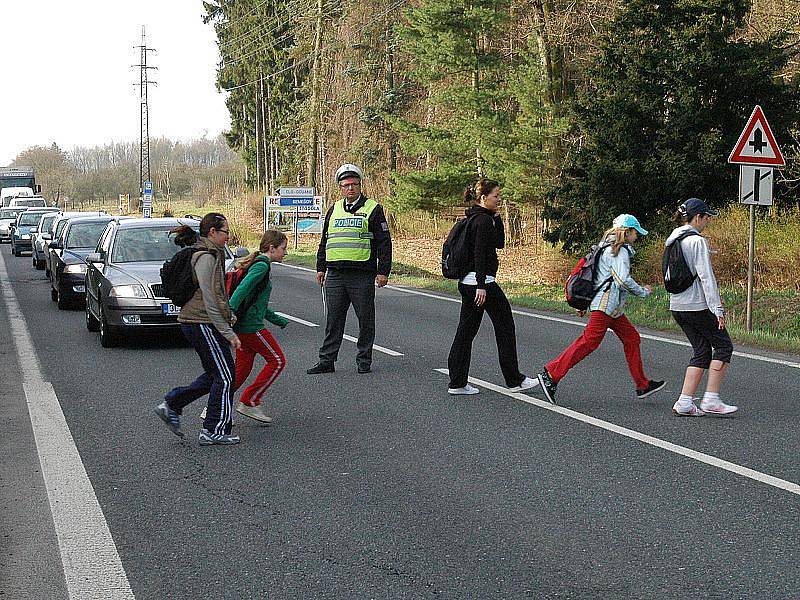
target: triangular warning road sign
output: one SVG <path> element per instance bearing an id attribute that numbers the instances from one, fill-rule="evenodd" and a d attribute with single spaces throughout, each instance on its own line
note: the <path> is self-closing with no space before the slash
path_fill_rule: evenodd
<path id="1" fill-rule="evenodd" d="M 756 105 L 749 119 L 728 159 L 728 163 L 773 166 L 781 167 L 785 165 L 785 160 L 778 146 L 771 129 L 760 106 Z"/>

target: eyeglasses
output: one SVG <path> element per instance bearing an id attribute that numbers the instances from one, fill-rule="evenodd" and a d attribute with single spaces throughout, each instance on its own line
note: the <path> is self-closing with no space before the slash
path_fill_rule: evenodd
<path id="1" fill-rule="evenodd" d="M 231 235 L 230 234 L 228 229 L 217 229 L 215 228 L 216 231 L 224 233 L 227 235 Z"/>
<path id="2" fill-rule="evenodd" d="M 356 188 L 361 186 L 361 183 L 350 183 L 346 184 L 340 184 L 340 188 L 344 189 L 349 188 Z"/>

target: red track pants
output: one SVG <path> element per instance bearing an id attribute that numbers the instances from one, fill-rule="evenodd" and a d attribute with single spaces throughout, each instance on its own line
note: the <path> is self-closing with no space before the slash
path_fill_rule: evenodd
<path id="1" fill-rule="evenodd" d="M 602 311 L 596 310 L 591 312 L 588 323 L 581 336 L 574 341 L 559 357 L 549 363 L 545 367 L 553 380 L 558 383 L 569 370 L 596 349 L 604 339 L 607 329 L 612 329 L 622 342 L 629 371 L 637 389 L 648 388 L 649 380 L 645 375 L 640 350 L 640 337 L 638 332 L 624 314 L 616 318 L 612 318 Z"/>
<path id="2" fill-rule="evenodd" d="M 255 406 L 260 405 L 262 396 L 277 378 L 285 367 L 286 361 L 282 350 L 270 332 L 264 328 L 256 333 L 237 333 L 242 345 L 236 352 L 235 363 L 235 390 L 239 389 L 247 379 L 251 372 L 255 355 L 259 354 L 264 358 L 266 363 L 254 382 L 243 391 L 240 400 L 244 405 Z"/>

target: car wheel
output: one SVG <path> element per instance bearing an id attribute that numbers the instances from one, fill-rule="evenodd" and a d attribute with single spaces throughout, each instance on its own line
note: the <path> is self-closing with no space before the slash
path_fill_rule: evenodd
<path id="1" fill-rule="evenodd" d="M 18 257 L 19 255 L 16 248 L 12 243 L 12 252 L 13 256 Z"/>
<path id="2" fill-rule="evenodd" d="M 34 263 L 35 268 L 38 270 L 42 270 L 45 268 L 44 263 L 44 261 L 40 260 L 35 260 Z"/>
<path id="3" fill-rule="evenodd" d="M 57 283 L 56 295 L 57 297 L 57 305 L 59 310 L 66 310 L 69 306 L 69 302 L 65 299 L 64 295 L 61 290 L 61 284 Z"/>
<path id="4" fill-rule="evenodd" d="M 34 253 L 32 256 L 32 266 L 33 268 L 37 268 L 37 264 L 38 264 Z"/>
<path id="5" fill-rule="evenodd" d="M 48 279 L 50 278 L 50 270 L 45 267 L 45 274 Z"/>
<path id="6" fill-rule="evenodd" d="M 105 348 L 110 348 L 118 345 L 120 337 L 118 330 L 114 327 L 109 325 L 103 309 L 102 304 L 100 304 L 99 309 L 100 317 L 99 322 L 99 326 L 101 346 Z"/>
<path id="7" fill-rule="evenodd" d="M 85 309 L 85 317 L 86 327 L 88 331 L 93 332 L 98 332 L 100 329 L 100 322 L 94 316 L 91 312 L 89 307 L 88 296 L 87 299 Z"/>
<path id="8" fill-rule="evenodd" d="M 58 301 L 58 292 L 51 286 L 50 292 L 52 301 Z"/>

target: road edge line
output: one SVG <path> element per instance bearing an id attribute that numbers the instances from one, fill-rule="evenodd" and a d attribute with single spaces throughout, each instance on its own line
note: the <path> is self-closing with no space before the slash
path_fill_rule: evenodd
<path id="1" fill-rule="evenodd" d="M 23 387 L 58 544 L 69 597 L 74 600 L 111 599 L 127 600 L 135 598 L 114 541 L 52 385 L 44 379 L 25 319 L 9 280 L 4 258 L 0 252 L 0 287 L 9 316 L 12 335 L 23 377 Z"/>

